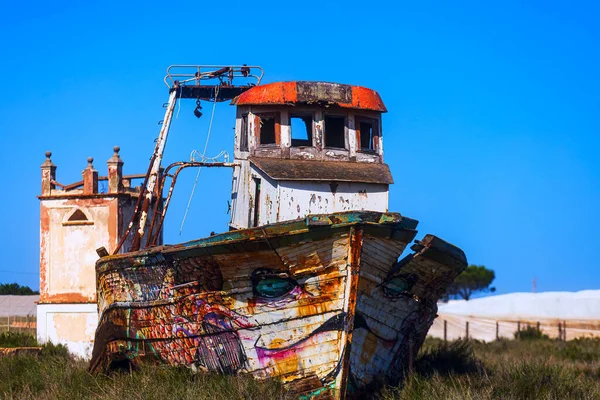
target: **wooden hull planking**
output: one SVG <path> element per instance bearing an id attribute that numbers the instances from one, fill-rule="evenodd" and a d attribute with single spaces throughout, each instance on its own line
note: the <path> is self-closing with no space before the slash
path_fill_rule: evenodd
<path id="1" fill-rule="evenodd" d="M 174 246 L 162 246 L 138 252 L 101 258 L 97 264 L 97 282 L 100 317 L 90 370 L 102 371 L 120 363 L 147 360 L 175 365 L 185 365 L 198 370 L 229 374 L 248 373 L 260 379 L 279 377 L 293 392 L 307 396 L 346 397 L 346 389 L 357 390 L 383 378 L 396 382 L 421 345 L 436 315 L 436 301 L 467 263 L 461 250 L 431 235 L 413 246 L 414 253 L 397 262 L 405 247 L 414 239 L 417 222 L 394 213 L 350 212 L 312 216 L 301 220 L 230 232 Z"/>

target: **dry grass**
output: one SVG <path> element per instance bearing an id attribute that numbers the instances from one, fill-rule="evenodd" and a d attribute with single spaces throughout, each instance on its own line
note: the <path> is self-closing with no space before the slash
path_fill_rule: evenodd
<path id="1" fill-rule="evenodd" d="M 386 387 L 371 396 L 383 400 L 416 399 L 600 399 L 600 339 L 561 342 L 541 337 L 524 340 L 501 341 L 489 343 L 459 341 L 447 344 L 439 340 L 427 340 L 414 366 L 412 375 L 400 387 Z M 278 381 L 258 382 L 247 376 L 235 377 L 192 373 L 189 369 L 148 365 L 133 373 L 115 373 L 109 376 L 93 376 L 86 372 L 87 363 L 70 358 L 63 346 L 46 345 L 40 357 L 25 356 L 0 358 L 0 398 L 19 399 L 91 398 L 96 399 L 215 399 L 293 399 L 292 395 L 286 392 Z M 31 338 L 0 335 L 0 343 L 31 343 Z"/>
<path id="2" fill-rule="evenodd" d="M 504 340 L 491 343 L 457 341 L 446 345 L 438 340 L 427 340 L 415 365 L 413 375 L 407 378 L 403 387 L 389 387 L 382 390 L 377 397 L 384 400 L 401 399 L 578 399 L 600 399 L 600 339 L 586 339 L 561 342 L 541 337 L 510 341 Z"/>
<path id="3" fill-rule="evenodd" d="M 109 375 L 92 375 L 87 372 L 88 363 L 71 357 L 64 346 L 51 345 L 44 345 L 41 356 L 20 356 L 0 358 L 0 398 L 13 399 L 177 399 L 209 400 L 250 399 L 265 400 L 294 398 L 283 389 L 280 382 L 274 380 L 263 382 L 256 381 L 249 376 L 229 376 L 206 374 L 194 374 L 190 369 L 183 367 L 178 368 L 156 365 L 145 365 L 133 373 L 125 372 L 113 373 Z M 12 347 L 35 344 L 35 340 L 25 335 L 13 334 L 0 334 L 0 346 Z"/>

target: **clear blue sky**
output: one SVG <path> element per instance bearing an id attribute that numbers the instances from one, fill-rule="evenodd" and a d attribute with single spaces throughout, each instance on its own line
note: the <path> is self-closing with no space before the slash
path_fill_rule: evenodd
<path id="1" fill-rule="evenodd" d="M 52 150 L 59 183 L 79 181 L 88 156 L 94 156 L 96 169 L 104 176 L 113 145 L 121 145 L 125 173 L 145 172 L 168 95 L 161 78 L 169 64 L 257 64 L 266 68 L 265 82 L 284 80 L 320 80 L 362 85 L 379 91 L 389 111 L 384 117 L 385 156 L 397 183 L 391 188 L 390 209 L 420 220 L 420 235 L 431 232 L 463 248 L 471 263 L 483 264 L 496 271 L 498 292 L 529 291 L 536 276 L 539 291 L 599 289 L 600 201 L 600 77 L 598 6 L 593 2 L 386 2 L 275 2 L 268 4 L 241 2 L 101 2 L 2 2 L 0 13 L 2 96 L 0 100 L 0 133 L 3 144 L 0 166 L 3 174 L 0 280 L 38 287 L 40 167 L 46 150 Z M 166 242 L 186 240 L 227 229 L 226 202 L 231 194 L 230 171 L 205 170 L 182 235 L 177 232 L 196 172 L 191 171 L 180 181 L 165 233 Z M 183 103 L 167 147 L 168 161 L 187 159 L 192 149 L 202 150 L 209 120 L 192 117 L 193 103 Z M 218 108 L 208 154 L 232 148 L 233 107 L 223 104 Z"/>

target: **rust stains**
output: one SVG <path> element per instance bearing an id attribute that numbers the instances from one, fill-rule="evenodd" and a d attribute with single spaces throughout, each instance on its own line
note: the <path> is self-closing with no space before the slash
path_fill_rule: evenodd
<path id="1" fill-rule="evenodd" d="M 364 87 L 325 82 L 291 81 L 293 82 L 280 82 L 257 86 L 244 92 L 231 102 L 235 105 L 284 105 L 307 104 L 320 104 L 326 106 L 337 106 L 343 108 L 386 112 L 387 110 L 379 94 L 375 91 Z"/>
<path id="2" fill-rule="evenodd" d="M 350 372 L 350 366 L 351 346 L 353 338 L 354 321 L 356 310 L 359 278 L 361 258 L 361 253 L 363 245 L 363 227 L 359 225 L 352 228 L 351 239 L 348 264 L 349 264 L 349 277 L 347 299 L 346 313 L 347 317 L 345 322 L 346 342 L 344 345 L 342 374 L 340 380 L 340 398 L 345 400 Z"/>
<path id="3" fill-rule="evenodd" d="M 66 304 L 75 303 L 96 303 L 96 298 L 95 294 L 91 296 L 85 296 L 80 293 L 67 293 L 49 294 L 41 290 L 40 295 L 40 304 L 59 304 L 68 303 Z"/>

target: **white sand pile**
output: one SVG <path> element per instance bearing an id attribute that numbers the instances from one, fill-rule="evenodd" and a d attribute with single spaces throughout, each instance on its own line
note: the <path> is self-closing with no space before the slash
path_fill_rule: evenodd
<path id="1" fill-rule="evenodd" d="M 513 319 L 517 318 L 526 319 L 545 319 L 584 320 L 588 319 L 595 320 L 600 320 L 600 290 L 587 290 L 576 292 L 513 293 L 486 297 L 469 300 L 452 300 L 447 303 L 438 304 L 440 314 L 447 314 L 500 319 Z"/>

